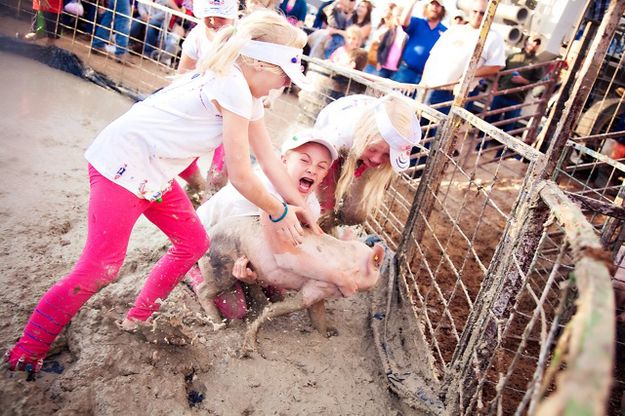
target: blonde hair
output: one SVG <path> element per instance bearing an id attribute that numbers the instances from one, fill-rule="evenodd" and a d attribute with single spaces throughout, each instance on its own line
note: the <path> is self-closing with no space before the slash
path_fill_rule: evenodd
<path id="1" fill-rule="evenodd" d="M 239 52 L 247 41 L 254 40 L 279 44 L 299 48 L 303 48 L 307 40 L 306 34 L 289 23 L 285 17 L 271 10 L 261 9 L 253 12 L 243 18 L 234 26 L 225 27 L 218 31 L 213 41 L 213 46 L 210 51 L 200 64 L 200 68 L 203 72 L 209 70 L 219 75 L 224 75 L 235 62 L 239 59 L 247 63 L 252 63 L 256 60 L 245 57 L 239 57 Z M 274 67 L 279 70 L 276 65 L 268 65 L 269 68 Z"/>
<path id="2" fill-rule="evenodd" d="M 345 29 L 345 38 L 346 40 L 347 36 L 352 35 L 353 37 L 357 37 L 360 41 L 361 45 L 363 41 L 363 35 L 362 31 L 360 27 L 356 25 L 351 25 Z"/>
<path id="3" fill-rule="evenodd" d="M 245 4 L 246 4 L 245 14 L 248 14 L 255 10 L 261 8 L 273 10 L 277 9 L 278 4 L 278 0 L 246 0 Z M 255 5 L 257 7 L 251 7 Z"/>
<path id="4" fill-rule="evenodd" d="M 353 182 L 358 161 L 368 146 L 383 139 L 376 123 L 375 110 L 375 105 L 367 108 L 360 117 L 355 130 L 353 144 L 345 158 L 335 191 L 336 209 L 338 208 Z M 385 190 L 393 176 L 393 170 L 389 162 L 376 169 L 370 169 L 369 179 L 364 187 L 358 207 L 368 213 L 379 208 L 383 201 Z M 413 115 L 416 109 L 405 97 L 388 95 L 379 99 L 383 104 L 392 123 L 399 133 L 407 137 L 412 134 L 411 127 Z"/>

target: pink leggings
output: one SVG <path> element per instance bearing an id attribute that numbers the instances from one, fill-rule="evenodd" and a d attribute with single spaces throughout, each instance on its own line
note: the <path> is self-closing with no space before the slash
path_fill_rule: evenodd
<path id="1" fill-rule="evenodd" d="M 90 194 L 88 213 L 88 231 L 87 240 L 80 258 L 71 272 L 48 290 L 37 305 L 24 330 L 23 335 L 11 352 L 8 358 L 11 368 L 15 368 L 17 362 L 21 357 L 23 363 L 36 365 L 37 360 L 45 357 L 50 345 L 64 327 L 87 300 L 103 287 L 116 279 L 123 262 L 132 229 L 141 213 L 168 236 L 174 246 L 157 263 L 149 275 L 132 308 L 128 313 L 128 318 L 147 320 L 159 307 L 158 299 L 165 299 L 184 275 L 209 248 L 210 241 L 188 198 L 180 186 L 174 180 L 172 189 L 163 195 L 162 202 L 151 202 L 137 197 L 125 189 L 105 178 L 89 164 Z"/>

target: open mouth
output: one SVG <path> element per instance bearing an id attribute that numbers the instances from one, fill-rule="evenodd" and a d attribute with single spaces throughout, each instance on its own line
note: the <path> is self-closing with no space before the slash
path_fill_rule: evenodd
<path id="1" fill-rule="evenodd" d="M 300 192 L 304 193 L 308 193 L 311 189 L 314 184 L 314 180 L 310 179 L 311 178 L 302 177 L 299 181 L 298 188 Z"/>

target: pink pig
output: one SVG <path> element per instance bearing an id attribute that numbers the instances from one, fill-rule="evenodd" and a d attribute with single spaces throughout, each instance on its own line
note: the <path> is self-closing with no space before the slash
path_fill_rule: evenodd
<path id="1" fill-rule="evenodd" d="M 246 257 L 249 262 L 244 268 L 254 269 L 256 284 L 297 291 L 295 295 L 268 306 L 247 330 L 242 351 L 247 354 L 255 350 L 257 333 L 260 326 L 266 320 L 309 307 L 312 323 L 323 335 L 327 334 L 327 328 L 322 300 L 334 297 L 349 296 L 359 291 L 365 291 L 375 286 L 379 279 L 380 267 L 384 257 L 384 250 L 379 244 L 372 247 L 355 240 L 343 241 L 326 234 L 319 236 L 306 232 L 303 243 L 296 247 L 277 247 L 265 237 L 259 216 L 241 216 L 228 218 L 208 230 L 211 240 L 211 250 L 198 262 L 206 284 L 199 292 L 202 304 L 213 320 L 220 318 L 212 300 L 217 294 L 231 287 L 236 280 L 233 276 L 233 266 L 242 257 Z M 313 305 L 322 305 L 318 309 Z"/>

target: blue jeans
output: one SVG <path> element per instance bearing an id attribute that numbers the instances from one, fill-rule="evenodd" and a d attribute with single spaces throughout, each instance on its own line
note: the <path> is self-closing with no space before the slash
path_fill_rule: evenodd
<path id="1" fill-rule="evenodd" d="M 438 104 L 443 102 L 452 101 L 454 98 L 453 92 L 450 90 L 431 90 L 426 100 L 426 103 L 431 106 L 432 105 Z M 449 113 L 451 106 L 447 106 L 436 109 L 445 114 Z"/>
<path id="2" fill-rule="evenodd" d="M 132 22 L 130 30 L 131 37 L 140 41 L 144 40 L 143 55 L 149 56 L 154 50 L 160 46 L 161 29 L 165 18 L 165 16 L 155 18 L 151 18 L 147 24 L 143 21 L 136 20 Z M 142 34 L 145 29 L 145 38 Z"/>
<path id="3" fill-rule="evenodd" d="M 496 110 L 512 106 L 522 104 L 516 100 L 511 99 L 505 96 L 495 96 L 491 104 L 490 110 Z M 521 108 L 506 111 L 502 113 L 497 114 L 488 116 L 484 120 L 491 123 L 514 118 L 521 116 Z M 498 127 L 505 132 L 509 132 L 513 130 L 517 127 L 517 122 L 512 122 Z"/>
<path id="4" fill-rule="evenodd" d="M 365 68 L 364 67 L 363 72 L 374 75 L 377 75 L 378 73 L 378 72 L 375 65 L 367 64 Z"/>
<path id="5" fill-rule="evenodd" d="M 129 17 L 131 13 L 129 0 L 109 0 L 109 6 L 112 10 L 106 10 L 100 17 L 100 21 L 97 25 L 92 43 L 92 48 L 102 48 L 110 38 L 111 34 L 111 23 L 113 23 L 116 48 L 115 54 L 120 55 L 126 53 L 129 39 L 130 21 Z M 113 14 L 115 15 L 113 20 Z"/>
<path id="6" fill-rule="evenodd" d="M 394 81 L 404 83 L 418 84 L 421 80 L 422 76 L 422 72 L 420 72 L 414 69 L 409 67 L 405 62 L 402 62 L 392 78 Z"/>
<path id="7" fill-rule="evenodd" d="M 383 78 L 392 79 L 392 78 L 397 72 L 398 71 L 393 71 L 382 67 L 378 73 L 378 77 L 379 76 Z"/>

